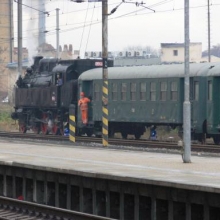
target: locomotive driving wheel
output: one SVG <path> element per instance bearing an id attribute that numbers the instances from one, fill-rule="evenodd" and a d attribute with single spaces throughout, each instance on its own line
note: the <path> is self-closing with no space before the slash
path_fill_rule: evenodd
<path id="1" fill-rule="evenodd" d="M 27 128 L 24 122 L 19 122 L 19 131 L 22 133 L 26 133 L 27 132 Z"/>
<path id="2" fill-rule="evenodd" d="M 46 123 L 41 123 L 41 130 L 42 134 L 47 135 L 49 133 L 48 128 L 48 124 Z"/>
<path id="3" fill-rule="evenodd" d="M 41 124 L 41 130 L 42 134 L 46 135 L 49 134 L 48 125 L 47 116 L 44 114 L 42 118 L 43 122 Z"/>
<path id="4" fill-rule="evenodd" d="M 58 125 L 56 124 L 54 124 L 51 130 L 51 133 L 55 135 L 58 135 L 60 133 L 60 129 Z"/>
<path id="5" fill-rule="evenodd" d="M 37 124 L 32 127 L 32 131 L 36 134 L 39 134 L 41 130 L 40 127 L 40 126 L 41 125 Z"/>
<path id="6" fill-rule="evenodd" d="M 54 118 L 53 123 L 51 124 L 53 124 L 51 129 L 51 133 L 55 135 L 59 135 L 62 134 L 61 128 L 60 127 L 60 123 L 61 125 L 59 117 L 56 115 Z"/>

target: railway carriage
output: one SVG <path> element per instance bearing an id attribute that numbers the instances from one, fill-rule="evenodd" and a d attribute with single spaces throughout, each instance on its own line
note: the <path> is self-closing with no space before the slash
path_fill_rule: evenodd
<path id="1" fill-rule="evenodd" d="M 108 83 L 109 87 L 108 98 L 109 96 L 108 105 L 109 136 L 111 136 L 116 132 L 120 132 L 125 139 L 128 134 L 133 134 L 137 140 L 144 133 L 146 128 L 150 126 L 167 125 L 173 128 L 179 127 L 182 128 L 183 122 L 184 83 L 184 64 L 174 64 L 172 65 L 143 66 L 125 67 L 116 67 L 108 68 Z M 206 137 L 213 137 L 215 143 L 220 142 L 219 134 L 220 128 L 220 102 L 219 98 L 220 80 L 220 64 L 200 63 L 200 64 L 190 64 L 190 90 L 191 112 L 191 117 L 192 137 L 201 141 Z M 92 98 L 89 110 L 89 122 L 86 129 L 89 134 L 93 132 L 97 135 L 101 135 L 102 121 L 102 69 L 93 69 L 85 72 L 80 76 L 78 81 L 79 85 L 79 90 L 84 92 Z M 80 114 L 78 120 L 78 125 L 79 131 L 83 131 L 84 127 L 80 119 Z"/>
<path id="2" fill-rule="evenodd" d="M 207 76 L 207 85 L 206 106 L 206 122 L 204 126 L 206 128 L 207 136 L 208 137 L 213 137 L 215 144 L 219 144 L 220 142 L 220 92 L 220 64 L 214 64 L 210 66 L 210 69 Z"/>

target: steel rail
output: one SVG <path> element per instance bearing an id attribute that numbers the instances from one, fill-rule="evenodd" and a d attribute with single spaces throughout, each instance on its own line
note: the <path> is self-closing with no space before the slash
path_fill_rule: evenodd
<path id="1" fill-rule="evenodd" d="M 139 140 L 129 139 L 112 138 L 108 140 L 110 145 L 109 148 L 114 148 L 116 149 L 123 146 L 129 150 L 130 149 L 135 150 L 152 149 L 156 150 L 160 149 L 167 150 L 171 150 L 182 151 L 183 147 L 179 146 L 177 142 L 171 141 L 157 141 L 159 140 L 154 141 L 142 139 Z M 46 135 L 30 133 L 23 134 L 18 132 L 0 132 L 0 136 L 2 137 L 18 139 L 23 139 L 21 140 L 27 139 L 31 140 L 52 141 L 58 143 L 62 142 L 66 144 L 73 145 L 73 143 L 69 141 L 69 138 L 64 136 L 52 135 Z M 206 144 L 192 143 L 192 151 L 197 153 L 201 152 L 210 153 L 220 153 L 220 146 L 209 143 L 211 144 Z M 81 136 L 82 137 L 76 137 L 76 143 L 74 144 L 83 143 L 96 143 L 101 145 L 102 141 L 102 139 L 101 138 Z M 92 146 L 95 147 L 100 147 L 98 146 Z"/>
<path id="2" fill-rule="evenodd" d="M 24 220 L 22 219 L 29 220 L 41 219 L 54 220 L 58 219 L 61 220 L 63 219 L 68 220 L 110 220 L 110 218 L 98 216 L 93 215 L 74 211 L 43 205 L 35 203 L 28 202 L 15 199 L 8 198 L 0 196 L 0 219 L 5 220 L 20 220 Z"/>

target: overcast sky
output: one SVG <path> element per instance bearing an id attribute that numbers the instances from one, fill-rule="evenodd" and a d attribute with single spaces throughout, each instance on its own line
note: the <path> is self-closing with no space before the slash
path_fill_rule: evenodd
<path id="1" fill-rule="evenodd" d="M 160 49 L 160 43 L 184 43 L 184 0 L 143 0 L 144 7 L 133 4 L 135 1 L 127 0 L 119 6 L 116 12 L 108 16 L 108 51 L 122 51 L 131 46 L 139 46 L 141 47 L 150 46 L 155 49 Z M 49 11 L 50 15 L 46 17 L 46 29 L 48 32 L 46 35 L 46 41 L 56 47 L 56 8 L 60 8 L 60 45 L 72 44 L 74 50 L 80 50 L 82 55 L 86 51 L 102 51 L 102 28 L 101 24 L 102 14 L 102 6 L 101 2 L 85 3 L 76 3 L 69 0 L 45 0 L 46 11 Z M 208 0 L 190 0 L 190 42 L 202 42 L 203 50 L 207 50 L 208 44 L 208 25 L 207 6 Z M 35 48 L 38 28 L 37 23 L 37 11 L 23 6 L 23 33 L 24 35 L 23 46 L 30 48 Z M 211 46 L 220 44 L 220 4 L 219 0 L 210 0 L 211 36 Z M 123 0 L 108 0 L 108 12 L 120 4 Z M 38 0 L 29 0 L 24 3 L 34 8 L 38 8 Z M 15 15 L 14 19 L 16 24 L 17 17 Z M 147 9 L 148 6 L 151 10 Z M 139 3 L 143 2 L 137 1 Z"/>

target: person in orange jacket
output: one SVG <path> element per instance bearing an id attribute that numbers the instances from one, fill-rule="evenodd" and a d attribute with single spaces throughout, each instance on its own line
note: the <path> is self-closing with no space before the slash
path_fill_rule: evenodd
<path id="1" fill-rule="evenodd" d="M 78 106 L 80 107 L 82 120 L 83 124 L 87 124 L 88 122 L 88 104 L 90 101 L 90 99 L 86 97 L 85 96 L 84 92 L 81 92 L 80 95 L 81 97 L 79 101 L 78 102 Z"/>

